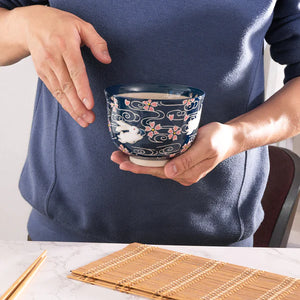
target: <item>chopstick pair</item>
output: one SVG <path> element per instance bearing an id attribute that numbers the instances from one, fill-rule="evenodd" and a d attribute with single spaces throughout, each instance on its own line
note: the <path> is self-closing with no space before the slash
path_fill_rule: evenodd
<path id="1" fill-rule="evenodd" d="M 45 260 L 47 251 L 45 250 L 25 271 L 1 297 L 0 300 L 9 300 L 16 299 L 21 293 L 24 289 L 29 283 L 40 267 Z"/>

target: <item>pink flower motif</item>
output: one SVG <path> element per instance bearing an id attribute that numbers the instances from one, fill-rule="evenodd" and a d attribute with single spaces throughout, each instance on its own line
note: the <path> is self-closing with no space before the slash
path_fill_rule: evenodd
<path id="1" fill-rule="evenodd" d="M 128 154 L 129 154 L 129 152 L 127 148 L 122 145 L 120 145 L 119 148 L 123 153 Z"/>
<path id="2" fill-rule="evenodd" d="M 183 145 L 181 150 L 180 153 L 182 153 L 186 151 L 191 145 L 191 141 L 189 141 L 189 142 Z"/>
<path id="3" fill-rule="evenodd" d="M 111 131 L 111 123 L 108 119 L 108 127 L 110 133 Z"/>
<path id="4" fill-rule="evenodd" d="M 168 118 L 171 122 L 174 118 L 174 114 L 169 114 L 168 117 Z"/>
<path id="5" fill-rule="evenodd" d="M 189 99 L 187 99 L 183 101 L 183 105 L 184 104 L 188 106 L 190 106 L 192 103 L 193 102 L 196 100 L 193 98 Z"/>
<path id="6" fill-rule="evenodd" d="M 177 154 L 175 153 L 172 154 L 171 155 L 170 153 L 169 158 L 172 158 Z"/>
<path id="7" fill-rule="evenodd" d="M 152 138 L 153 136 L 154 135 L 159 133 L 158 130 L 160 130 L 162 128 L 160 124 L 155 125 L 155 122 L 150 122 L 149 125 L 151 126 L 146 126 L 145 131 L 150 133 L 148 133 L 148 136 Z"/>
<path id="8" fill-rule="evenodd" d="M 177 136 L 181 134 L 181 128 L 180 128 L 177 126 L 173 126 L 173 128 L 171 128 L 168 130 L 169 136 L 168 134 L 168 138 L 173 140 L 174 141 L 178 139 L 178 137 Z"/>
<path id="9" fill-rule="evenodd" d="M 189 117 L 190 116 L 186 115 L 184 117 L 184 121 L 186 121 Z"/>
<path id="10" fill-rule="evenodd" d="M 130 102 L 129 100 L 125 99 L 125 105 L 128 106 L 129 106 Z"/>
<path id="11" fill-rule="evenodd" d="M 143 100 L 143 104 L 145 104 L 145 106 L 143 107 L 145 110 L 154 111 L 154 107 L 157 107 L 158 103 L 156 102 L 152 102 L 152 100 L 148 99 L 150 100 L 144 101 Z"/>
<path id="12" fill-rule="evenodd" d="M 114 111 L 115 113 L 118 108 L 118 103 L 116 98 L 114 97 L 110 98 L 114 101 L 112 102 L 110 102 L 110 106 L 111 106 L 113 111 Z"/>

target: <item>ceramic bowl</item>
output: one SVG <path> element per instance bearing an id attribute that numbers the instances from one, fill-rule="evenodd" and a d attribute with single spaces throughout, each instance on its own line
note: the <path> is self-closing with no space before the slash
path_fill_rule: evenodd
<path id="1" fill-rule="evenodd" d="M 107 102 L 108 122 L 109 130 L 114 144 L 122 151 L 130 156 L 129 158 L 133 163 L 145 166 L 151 166 L 156 167 L 163 166 L 169 159 L 181 154 L 189 148 L 197 135 L 205 93 L 199 89 L 181 85 L 155 84 L 130 84 L 126 85 L 122 85 L 110 86 L 104 90 Z"/>

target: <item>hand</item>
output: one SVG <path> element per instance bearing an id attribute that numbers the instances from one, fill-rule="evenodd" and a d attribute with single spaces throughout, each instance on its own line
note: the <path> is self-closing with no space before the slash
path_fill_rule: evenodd
<path id="1" fill-rule="evenodd" d="M 169 178 L 185 186 L 189 186 L 197 182 L 217 166 L 220 162 L 233 155 L 239 152 L 239 146 L 235 139 L 235 131 L 234 127 L 230 125 L 213 122 L 201 127 L 193 144 L 185 153 L 171 160 L 163 167 L 145 167 L 134 164 L 129 161 L 129 156 L 120 151 L 113 152 L 111 157 L 112 161 L 120 165 L 120 170 L 129 171 L 138 174 L 146 174 L 165 179 Z"/>
<path id="2" fill-rule="evenodd" d="M 73 14 L 49 7 L 34 5 L 15 9 L 16 16 L 15 17 L 22 29 L 22 34 L 20 34 L 21 44 L 31 55 L 38 75 L 45 84 L 52 94 L 62 106 L 82 127 L 86 127 L 95 120 L 95 114 L 91 111 L 94 105 L 94 101 L 81 52 L 80 47 L 84 45 L 88 46 L 95 57 L 101 62 L 107 64 L 111 62 L 106 42 L 96 31 L 92 25 L 82 20 Z"/>

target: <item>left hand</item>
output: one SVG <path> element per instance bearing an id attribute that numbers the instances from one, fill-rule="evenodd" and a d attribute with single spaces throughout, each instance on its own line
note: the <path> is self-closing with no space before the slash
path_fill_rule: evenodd
<path id="1" fill-rule="evenodd" d="M 201 127 L 198 131 L 197 137 L 192 145 L 186 152 L 175 158 L 170 160 L 164 167 L 145 167 L 137 165 L 129 161 L 129 156 L 119 151 L 112 152 L 111 160 L 119 165 L 121 170 L 128 171 L 138 174 L 146 174 L 165 179 L 171 179 L 185 186 L 189 186 L 197 182 L 212 170 L 221 162 L 230 156 L 239 153 L 241 148 L 237 142 L 235 136 L 236 134 L 234 125 L 224 124 L 213 122 Z"/>

